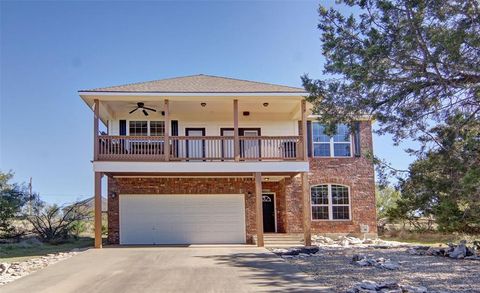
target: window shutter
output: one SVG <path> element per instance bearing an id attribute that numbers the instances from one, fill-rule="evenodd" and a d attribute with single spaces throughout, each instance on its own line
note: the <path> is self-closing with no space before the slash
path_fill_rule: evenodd
<path id="1" fill-rule="evenodd" d="M 311 121 L 307 121 L 307 151 L 308 157 L 312 157 L 312 123 Z"/>
<path id="2" fill-rule="evenodd" d="M 174 136 L 178 136 L 178 120 L 171 120 L 171 135 Z"/>
<path id="3" fill-rule="evenodd" d="M 360 132 L 360 122 L 356 121 L 358 122 L 354 122 L 354 136 L 353 134 L 354 142 L 354 147 L 355 157 L 361 157 L 361 151 Z"/>
<path id="4" fill-rule="evenodd" d="M 121 136 L 125 136 L 126 134 L 126 120 L 119 120 L 119 135 Z"/>
<path id="5" fill-rule="evenodd" d="M 178 130 L 179 132 L 178 125 L 178 120 L 171 120 L 171 135 L 174 136 L 178 136 Z M 174 152 L 175 152 L 174 154 L 177 158 L 178 156 L 178 151 L 179 149 L 178 144 L 178 140 L 176 140 L 173 142 Z"/>

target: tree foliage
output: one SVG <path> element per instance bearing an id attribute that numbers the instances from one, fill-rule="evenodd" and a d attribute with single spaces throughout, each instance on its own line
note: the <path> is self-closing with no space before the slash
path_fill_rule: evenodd
<path id="1" fill-rule="evenodd" d="M 314 109 L 320 116 L 320 120 L 331 127 L 340 122 L 350 122 L 365 114 L 372 115 L 379 123 L 379 133 L 391 133 L 397 143 L 407 137 L 415 139 L 422 134 L 430 135 L 430 125 L 444 121 L 454 113 L 466 113 L 472 119 L 478 116 L 480 109 L 480 21 L 479 2 L 475 0 L 348 0 L 342 2 L 359 12 L 346 17 L 336 9 L 320 6 L 319 10 L 322 47 L 326 62 L 324 69 L 325 74 L 332 76 L 330 80 L 312 80 L 306 75 L 302 77 L 304 85 L 310 94 L 308 100 L 314 104 Z"/>
<path id="2" fill-rule="evenodd" d="M 34 231 L 44 242 L 57 243 L 67 240 L 73 236 L 78 236 L 79 229 L 83 229 L 78 225 L 81 225 L 92 216 L 91 210 L 81 203 L 77 203 L 64 207 L 56 205 L 44 205 L 35 210 L 35 213 L 27 218 L 32 225 Z"/>
<path id="3" fill-rule="evenodd" d="M 390 186 L 377 186 L 375 191 L 376 195 L 376 202 L 377 218 L 380 219 L 384 218 L 388 216 L 388 211 L 389 211 L 397 207 L 397 202 L 400 198 L 401 195 L 399 191 L 394 188 Z"/>
<path id="4" fill-rule="evenodd" d="M 478 0 L 343 0 L 343 8 L 351 9 L 353 13 L 347 16 L 335 8 L 319 7 L 321 39 L 323 52 L 326 60 L 323 73 L 331 78 L 324 80 L 313 80 L 306 75 L 302 77 L 304 86 L 310 94 L 308 100 L 313 104 L 320 121 L 329 126 L 326 131 L 333 132 L 336 124 L 352 122 L 367 114 L 378 122 L 377 132 L 381 134 L 390 133 L 396 144 L 407 138 L 419 142 L 420 148 L 406 151 L 418 158 L 399 179 L 400 199 L 388 211 L 389 217 L 411 221 L 423 216 L 435 218 L 440 229 L 447 231 L 478 232 L 480 223 L 480 182 L 480 134 L 478 130 L 480 118 L 480 9 Z M 398 171 L 372 155 L 381 179 L 386 179 L 385 175 L 399 175 Z"/>
<path id="5" fill-rule="evenodd" d="M 4 173 L 6 172 L 0 172 L 0 238 L 8 238 L 16 236 L 21 232 L 16 230 L 14 223 L 15 219 L 21 218 L 22 209 L 30 198 L 27 189 L 24 185 L 15 184 L 10 182 L 13 177 L 13 172 Z"/>
<path id="6" fill-rule="evenodd" d="M 447 123 L 433 128 L 433 137 L 437 138 L 438 148 L 430 151 L 424 156 L 413 163 L 409 169 L 410 175 L 399 184 L 402 196 L 397 202 L 397 206 L 388 210 L 389 218 L 398 219 L 404 219 L 412 221 L 419 217 L 434 217 L 441 231 L 459 231 L 467 233 L 480 233 L 480 120 L 466 120 L 469 118 L 459 114 L 448 119 Z M 463 128 L 458 128 L 458 124 L 465 124 Z"/>

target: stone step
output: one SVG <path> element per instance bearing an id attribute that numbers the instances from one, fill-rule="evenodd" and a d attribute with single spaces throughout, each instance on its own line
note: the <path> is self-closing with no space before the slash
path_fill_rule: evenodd
<path id="1" fill-rule="evenodd" d="M 294 247 L 299 247 L 304 245 L 303 238 L 303 233 L 301 234 L 294 233 L 294 234 L 289 233 L 287 234 L 280 233 L 276 234 L 265 234 L 264 237 L 264 243 L 265 247 L 283 248 Z M 253 238 L 255 244 L 257 238 L 255 234 Z"/>

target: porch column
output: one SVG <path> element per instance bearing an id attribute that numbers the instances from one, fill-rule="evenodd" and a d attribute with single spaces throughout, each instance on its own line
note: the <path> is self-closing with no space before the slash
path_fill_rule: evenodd
<path id="1" fill-rule="evenodd" d="M 165 125 L 164 136 L 164 155 L 165 161 L 169 161 L 170 153 L 170 142 L 169 144 L 170 136 L 170 126 L 169 107 L 169 100 L 165 98 L 164 103 Z"/>
<path id="2" fill-rule="evenodd" d="M 263 219 L 263 210 L 262 189 L 261 174 L 260 172 L 255 172 L 257 173 L 254 173 L 255 182 L 255 186 L 256 208 L 256 220 L 257 242 L 257 246 L 259 247 L 263 247 L 264 245 Z"/>
<path id="3" fill-rule="evenodd" d="M 307 172 L 303 172 L 302 174 L 301 172 L 302 185 L 303 207 L 303 220 L 304 238 L 305 246 L 310 246 L 311 244 L 311 210 L 309 185 L 308 178 L 308 174 Z"/>
<path id="4" fill-rule="evenodd" d="M 234 128 L 234 158 L 237 163 L 240 159 L 240 143 L 239 139 L 238 122 L 238 100 L 236 99 L 234 99 L 233 104 L 233 108 Z"/>
<path id="5" fill-rule="evenodd" d="M 302 146 L 301 153 L 302 157 L 301 158 L 305 161 L 309 160 L 308 159 L 307 143 L 307 118 L 306 101 L 303 99 L 301 102 L 301 107 L 302 119 L 301 123 L 302 127 L 302 134 L 301 132 L 302 138 Z"/>
<path id="6" fill-rule="evenodd" d="M 98 99 L 94 99 L 93 109 L 94 111 L 93 132 L 94 130 L 94 143 L 93 156 L 93 160 L 96 161 L 98 160 L 99 148 L 99 137 L 98 139 L 99 133 L 99 108 L 100 108 Z"/>
<path id="7" fill-rule="evenodd" d="M 101 185 L 101 181 L 103 174 L 100 172 L 95 172 L 94 175 L 94 219 L 95 241 L 95 248 L 102 248 L 102 208 L 101 204 L 102 204 L 101 192 L 102 188 Z"/>

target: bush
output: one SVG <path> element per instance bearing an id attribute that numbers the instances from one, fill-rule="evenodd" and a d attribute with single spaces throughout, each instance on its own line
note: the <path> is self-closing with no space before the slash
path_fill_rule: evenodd
<path id="1" fill-rule="evenodd" d="M 84 228 L 84 221 L 88 220 L 91 216 L 91 212 L 82 204 L 77 203 L 66 207 L 62 207 L 55 205 L 45 206 L 35 210 L 34 215 L 28 217 L 29 222 L 33 225 L 33 232 L 37 234 L 42 241 L 50 243 L 61 243 L 66 241 L 73 237 L 78 236 L 80 230 Z"/>

